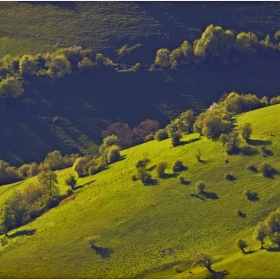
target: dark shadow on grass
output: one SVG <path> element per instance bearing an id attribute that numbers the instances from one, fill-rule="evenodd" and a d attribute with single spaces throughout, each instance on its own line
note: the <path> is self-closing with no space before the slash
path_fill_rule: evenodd
<path id="1" fill-rule="evenodd" d="M 10 235 L 8 235 L 8 238 L 13 238 L 19 236 L 25 235 L 26 236 L 34 235 L 36 231 L 36 229 L 31 229 L 33 230 L 24 230 L 18 231 Z"/>
<path id="2" fill-rule="evenodd" d="M 265 176 L 264 174 L 265 177 L 270 179 L 274 179 L 274 175 L 278 175 L 279 174 L 279 170 L 278 172 L 275 168 L 271 168 L 270 170 L 266 171 Z"/>
<path id="3" fill-rule="evenodd" d="M 244 254 L 247 255 L 251 254 L 257 251 L 255 250 L 250 250 L 248 251 L 244 251 Z"/>
<path id="4" fill-rule="evenodd" d="M 206 164 L 210 162 L 210 160 L 205 160 L 199 159 L 198 162 L 202 164 Z"/>
<path id="5" fill-rule="evenodd" d="M 219 199 L 218 195 L 216 193 L 212 192 L 203 192 L 203 195 L 205 198 L 214 200 Z"/>
<path id="6" fill-rule="evenodd" d="M 191 193 L 190 196 L 191 196 L 195 198 L 197 198 L 201 200 L 205 201 L 205 198 L 203 196 L 196 194 Z"/>
<path id="7" fill-rule="evenodd" d="M 156 167 L 156 165 L 154 165 L 149 168 L 146 169 L 149 171 L 153 171 Z"/>
<path id="8" fill-rule="evenodd" d="M 147 186 L 153 186 L 158 185 L 158 180 L 156 179 L 152 179 L 148 182 L 145 182 L 144 185 Z"/>
<path id="9" fill-rule="evenodd" d="M 94 245 L 90 247 L 96 252 L 96 254 L 101 256 L 101 258 L 105 259 L 110 258 L 111 254 L 112 254 L 113 250 L 109 248 L 107 248 L 99 247 Z"/>
<path id="10" fill-rule="evenodd" d="M 224 278 L 229 274 L 228 270 L 225 270 L 221 271 L 215 271 L 215 272 L 211 274 L 210 278 L 215 279 L 220 279 Z"/>
<path id="11" fill-rule="evenodd" d="M 182 145 L 180 146 L 184 145 L 199 141 L 200 140 L 202 139 L 200 138 L 195 138 L 190 140 L 184 141 L 180 141 L 180 144 L 177 146 L 179 146 Z"/>
<path id="12" fill-rule="evenodd" d="M 259 154 L 259 151 L 256 149 L 249 146 L 243 146 L 245 147 L 241 147 L 240 150 L 240 154 L 243 156 L 251 156 Z"/>
<path id="13" fill-rule="evenodd" d="M 177 173 L 168 174 L 164 173 L 161 178 L 164 179 L 174 178 L 178 177 L 179 174 Z"/>
<path id="14" fill-rule="evenodd" d="M 257 194 L 253 196 L 249 196 L 248 199 L 250 201 L 254 202 L 259 201 L 259 199 L 258 194 Z"/>
<path id="15" fill-rule="evenodd" d="M 182 179 L 181 182 L 181 184 L 186 185 L 190 185 L 191 183 L 192 182 L 185 179 Z"/>
<path id="16" fill-rule="evenodd" d="M 271 140 L 260 140 L 248 139 L 247 142 L 249 145 L 257 146 L 266 145 L 271 145 L 272 141 L 271 143 Z"/>
<path id="17" fill-rule="evenodd" d="M 280 248 L 278 247 L 270 247 L 266 249 L 266 251 L 271 252 L 280 252 Z"/>

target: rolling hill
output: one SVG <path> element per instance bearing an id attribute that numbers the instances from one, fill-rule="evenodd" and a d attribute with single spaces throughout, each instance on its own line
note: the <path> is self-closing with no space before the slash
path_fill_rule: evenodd
<path id="1" fill-rule="evenodd" d="M 194 257 L 200 252 L 209 252 L 214 258 L 213 270 L 222 272 L 224 278 L 277 278 L 278 272 L 279 252 L 275 251 L 269 240 L 264 241 L 266 250 L 259 250 L 259 242 L 252 239 L 252 233 L 258 222 L 264 220 L 270 212 L 279 206 L 280 135 L 278 129 L 280 105 L 274 105 L 242 114 L 236 117 L 237 124 L 244 122 L 252 122 L 253 132 L 248 143 L 255 152 L 253 156 L 231 155 L 226 154 L 220 142 L 215 142 L 195 134 L 186 135 L 179 147 L 171 147 L 170 139 L 148 142 L 122 151 L 123 159 L 109 166 L 109 168 L 95 175 L 78 179 L 79 186 L 74 195 L 32 222 L 9 233 L 6 244 L 0 248 L 1 278 L 202 278 L 209 277 L 205 269 L 191 266 Z M 130 178 L 135 172 L 135 163 L 146 155 L 151 161 L 148 167 L 154 179 L 152 185 L 144 185 L 139 181 L 134 181 Z M 253 164 L 258 167 L 264 162 L 269 163 L 277 172 L 270 178 L 264 177 L 261 173 L 248 170 L 247 166 Z M 1 187 L 0 204 L 15 190 L 25 187 L 32 178 L 20 183 Z M 156 178 L 155 166 L 161 161 L 165 161 L 169 164 L 164 178 Z M 57 172 L 60 190 L 65 193 L 64 178 L 73 171 L 69 168 Z M 195 183 L 200 180 L 206 182 L 206 189 L 203 196 L 193 196 Z M 242 254 L 235 244 L 236 239 L 244 239 L 249 243 L 248 254 Z M 179 173 L 174 173 L 171 168 L 174 161 L 180 159 L 187 168 Z M 249 201 L 243 193 L 246 188 L 258 193 L 258 200 Z M 201 163 L 196 160 L 195 155 L 198 149 L 202 151 Z M 235 180 L 230 181 L 225 178 L 227 171 L 234 175 Z M 181 184 L 178 176 L 184 176 L 189 184 Z M 94 238 L 96 241 L 94 249 L 89 245 L 88 240 Z M 238 208 L 247 215 L 241 217 L 235 212 Z M 264 157 L 261 151 L 263 145 L 269 153 Z"/>

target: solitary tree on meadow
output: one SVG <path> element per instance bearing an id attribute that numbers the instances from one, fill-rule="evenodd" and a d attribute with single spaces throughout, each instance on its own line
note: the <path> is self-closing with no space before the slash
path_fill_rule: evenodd
<path id="1" fill-rule="evenodd" d="M 244 249 L 247 247 L 248 247 L 248 245 L 244 240 L 240 239 L 239 239 L 236 244 L 238 248 L 243 252 L 241 253 L 245 253 Z"/>
<path id="2" fill-rule="evenodd" d="M 198 255 L 195 259 L 193 263 L 193 266 L 197 265 L 202 266 L 204 266 L 210 273 L 214 273 L 216 272 L 212 269 L 213 259 L 211 256 L 205 253 L 202 253 Z"/>

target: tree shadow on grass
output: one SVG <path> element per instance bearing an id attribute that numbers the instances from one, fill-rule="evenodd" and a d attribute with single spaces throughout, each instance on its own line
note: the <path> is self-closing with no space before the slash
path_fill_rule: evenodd
<path id="1" fill-rule="evenodd" d="M 274 175 L 278 175 L 279 174 L 279 170 L 278 172 L 275 168 L 271 168 L 270 170 L 266 171 L 265 177 L 270 179 L 274 179 Z"/>
<path id="2" fill-rule="evenodd" d="M 156 165 L 154 165 L 148 168 L 146 169 L 149 171 L 153 171 L 156 167 Z"/>
<path id="3" fill-rule="evenodd" d="M 158 185 L 158 180 L 156 179 L 152 179 L 150 180 L 148 180 L 150 181 L 143 184 L 146 186 L 153 186 Z"/>
<path id="4" fill-rule="evenodd" d="M 182 146 L 188 144 L 199 141 L 200 140 L 202 139 L 200 138 L 195 138 L 193 139 L 184 141 L 180 141 L 180 144 L 177 146 Z"/>
<path id="5" fill-rule="evenodd" d="M 203 192 L 203 196 L 206 198 L 214 200 L 219 199 L 219 198 L 217 194 L 213 192 Z"/>
<path id="6" fill-rule="evenodd" d="M 271 145 L 272 141 L 270 140 L 260 140 L 248 139 L 247 142 L 249 145 L 257 146 L 266 145 Z"/>
<path id="7" fill-rule="evenodd" d="M 211 273 L 210 278 L 215 279 L 220 279 L 224 278 L 229 274 L 228 270 L 225 270 L 221 271 L 216 271 L 213 273 Z"/>
<path id="8" fill-rule="evenodd" d="M 101 258 L 105 259 L 110 258 L 110 257 L 113 252 L 113 250 L 109 248 L 107 248 L 99 247 L 94 245 L 90 247 L 95 251 L 96 254 L 101 256 Z"/>
<path id="9" fill-rule="evenodd" d="M 202 164 L 206 164 L 210 162 L 210 160 L 205 160 L 199 159 L 198 162 Z"/>
<path id="10" fill-rule="evenodd" d="M 280 252 L 280 248 L 278 247 L 270 247 L 266 249 L 266 251 L 271 252 Z"/>
<path id="11" fill-rule="evenodd" d="M 197 198 L 201 200 L 205 201 L 205 198 L 202 196 L 198 194 L 194 194 L 192 193 L 189 195 L 195 198 Z"/>
<path id="12" fill-rule="evenodd" d="M 244 251 L 244 254 L 247 255 L 251 254 L 257 251 L 255 250 L 250 250 L 248 251 Z"/>
<path id="13" fill-rule="evenodd" d="M 13 238 L 19 236 L 24 236 L 22 235 L 29 236 L 34 235 L 36 231 L 36 229 L 31 229 L 33 230 L 24 230 L 18 231 L 10 235 L 8 235 L 8 238 Z"/>
<path id="14" fill-rule="evenodd" d="M 177 173 L 168 174 L 164 173 L 161 178 L 164 179 L 174 178 L 178 177 L 179 174 Z"/>

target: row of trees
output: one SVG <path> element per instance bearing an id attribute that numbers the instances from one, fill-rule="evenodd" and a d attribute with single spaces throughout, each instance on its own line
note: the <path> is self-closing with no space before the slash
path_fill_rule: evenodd
<path id="1" fill-rule="evenodd" d="M 72 166 L 78 156 L 77 154 L 74 154 L 62 156 L 59 151 L 55 150 L 55 151 L 49 153 L 44 160 L 44 161 L 39 164 L 32 162 L 28 164 L 24 164 L 18 168 L 11 166 L 6 162 L 0 159 L 0 185 L 16 182 L 22 180 L 26 178 L 35 176 L 44 171 L 53 171 L 63 169 Z"/>
<path id="2" fill-rule="evenodd" d="M 279 29 L 274 36 L 274 42 L 268 34 L 264 40 L 259 41 L 256 35 L 251 32 L 242 32 L 236 35 L 232 30 L 224 30 L 222 27 L 211 24 L 205 29 L 200 38 L 196 40 L 191 44 L 187 41 L 185 41 L 177 48 L 170 52 L 167 48 L 162 48 L 157 51 L 154 63 L 152 69 L 155 67 L 166 68 L 172 68 L 172 69 L 193 64 L 212 63 L 220 63 L 224 65 L 228 65 L 244 58 L 250 58 L 258 54 L 264 55 L 276 52 L 278 53 L 280 49 L 280 46 L 278 42 L 279 38 Z"/>
<path id="3" fill-rule="evenodd" d="M 61 198 L 58 186 L 57 175 L 52 171 L 45 171 L 40 173 L 36 182 L 30 184 L 25 188 L 21 191 L 14 192 L 12 196 L 10 196 L 4 204 L 1 212 L 0 223 L 0 227 L 1 233 L 7 235 L 9 231 L 22 225 L 37 217 L 47 210 L 57 205 Z"/>

